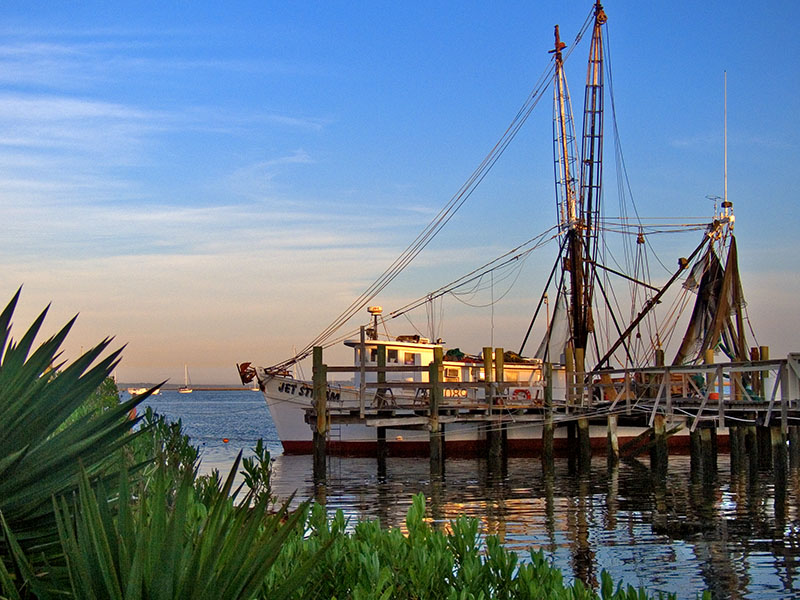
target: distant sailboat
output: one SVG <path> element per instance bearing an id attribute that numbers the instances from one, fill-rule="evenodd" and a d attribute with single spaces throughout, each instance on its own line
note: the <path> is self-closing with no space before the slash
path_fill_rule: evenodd
<path id="1" fill-rule="evenodd" d="M 178 389 L 179 393 L 192 393 L 193 389 L 192 389 L 190 380 L 188 372 L 188 366 L 186 365 L 184 366 L 185 374 L 184 381 L 184 385 Z"/>

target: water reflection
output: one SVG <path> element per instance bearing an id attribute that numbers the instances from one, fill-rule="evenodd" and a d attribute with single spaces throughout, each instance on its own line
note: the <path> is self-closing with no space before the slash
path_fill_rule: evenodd
<path id="1" fill-rule="evenodd" d="M 353 519 L 378 518 L 385 524 L 402 527 L 414 493 L 421 492 L 427 497 L 431 517 L 440 525 L 463 514 L 480 519 L 484 533 L 498 534 L 506 545 L 522 553 L 531 547 L 543 549 L 567 578 L 578 577 L 590 583 L 596 581 L 603 568 L 626 583 L 676 593 L 679 598 L 694 598 L 699 590 L 710 589 L 715 598 L 800 598 L 800 521 L 800 436 L 796 427 L 790 428 L 789 465 L 776 464 L 768 441 L 755 427 L 741 428 L 731 446 L 743 450 L 694 462 L 683 456 L 671 456 L 661 477 L 653 477 L 649 460 L 623 462 L 609 468 L 604 457 L 595 458 L 587 472 L 564 458 L 545 471 L 539 459 L 510 459 L 491 465 L 485 460 L 448 460 L 443 478 L 431 479 L 428 459 L 387 459 L 383 471 L 373 459 L 329 458 L 326 483 L 314 488 L 311 457 L 280 456 L 280 443 L 261 397 L 251 391 L 195 393 L 191 399 L 172 391 L 150 399 L 154 409 L 175 421 L 179 418 L 203 456 L 202 472 L 217 468 L 226 473 L 240 449 L 247 455 L 260 437 L 275 455 L 273 488 L 284 499 L 296 490 L 298 499 L 315 497 L 332 511 L 340 509 Z"/>
<path id="2" fill-rule="evenodd" d="M 800 468 L 791 465 L 782 479 L 755 461 L 745 460 L 732 471 L 729 456 L 720 456 L 715 464 L 692 468 L 690 457 L 670 456 L 668 471 L 660 477 L 652 475 L 648 462 L 628 461 L 608 466 L 604 457 L 594 459 L 589 471 L 572 471 L 567 460 L 557 460 L 551 470 L 545 470 L 537 459 L 507 459 L 500 469 L 490 467 L 485 460 L 448 460 L 445 476 L 431 479 L 428 459 L 388 458 L 381 474 L 374 459 L 329 457 L 327 482 L 322 496 L 313 486 L 310 457 L 280 456 L 274 462 L 273 487 L 281 498 L 297 490 L 299 498 L 315 496 L 326 503 L 329 511 L 342 510 L 352 521 L 378 517 L 383 524 L 402 527 L 414 493 L 422 492 L 428 500 L 430 518 L 439 525 L 465 514 L 480 520 L 483 533 L 498 535 L 506 546 L 523 553 L 529 548 L 542 549 L 566 575 L 596 586 L 601 569 L 609 571 L 615 579 L 656 591 L 674 592 L 680 597 L 694 597 L 697 592 L 708 588 L 715 598 L 799 598 L 800 532 L 798 509 L 800 502 Z"/>

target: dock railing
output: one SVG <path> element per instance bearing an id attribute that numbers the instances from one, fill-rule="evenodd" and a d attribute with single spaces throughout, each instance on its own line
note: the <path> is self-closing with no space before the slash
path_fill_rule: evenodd
<path id="1" fill-rule="evenodd" d="M 788 431 L 788 410 L 797 408 L 800 397 L 800 353 L 792 353 L 785 359 L 721 363 L 686 366 L 671 366 L 628 369 L 612 369 L 590 372 L 577 372 L 574 382 L 567 382 L 568 395 L 580 408 L 596 408 L 600 405 L 607 405 L 609 411 L 614 411 L 619 403 L 624 403 L 626 413 L 630 414 L 633 409 L 647 407 L 651 415 L 649 421 L 651 427 L 658 412 L 672 417 L 678 400 L 682 409 L 694 408 L 690 428 L 693 432 L 702 420 L 714 419 L 721 426 L 732 411 L 739 412 L 748 408 L 758 408 L 764 415 L 762 425 L 768 426 L 778 410 L 780 414 L 782 432 Z"/>
<path id="2" fill-rule="evenodd" d="M 649 411 L 650 427 L 660 413 L 670 420 L 678 413 L 687 419 L 690 430 L 694 431 L 702 421 L 712 421 L 722 427 L 729 418 L 736 418 L 748 411 L 759 413 L 760 425 L 768 426 L 778 416 L 783 434 L 788 432 L 790 410 L 797 411 L 800 398 L 800 353 L 792 353 L 786 359 L 692 365 L 620 369 L 568 373 L 553 368 L 553 379 L 564 376 L 565 397 L 553 399 L 552 407 L 565 415 L 595 415 Z M 359 373 L 358 400 L 359 419 L 387 410 L 405 409 L 435 420 L 442 411 L 477 411 L 487 416 L 517 409 L 538 409 L 543 407 L 547 383 L 542 367 L 540 376 L 536 381 L 503 382 L 503 348 L 484 348 L 484 362 L 475 364 L 483 370 L 484 378 L 479 381 L 444 381 L 444 362 L 440 348 L 429 365 L 386 365 L 386 349 L 382 344 L 377 347 L 377 364 L 366 364 L 366 341 L 361 337 L 361 363 L 354 366 L 330 366 L 322 364 L 322 353 L 314 354 L 320 362 L 314 369 L 327 373 Z M 386 376 L 394 373 L 423 374 L 419 381 L 397 381 Z M 375 381 L 367 381 L 367 373 L 376 373 Z M 353 406 L 341 406 L 342 411 L 353 410 Z"/>

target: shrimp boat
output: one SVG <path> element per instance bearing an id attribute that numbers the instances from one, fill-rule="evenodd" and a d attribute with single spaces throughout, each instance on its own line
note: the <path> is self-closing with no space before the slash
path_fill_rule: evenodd
<path id="1" fill-rule="evenodd" d="M 653 281 L 645 264 L 651 236 L 677 227 L 652 225 L 640 219 L 607 215 L 602 201 L 604 97 L 606 93 L 603 37 L 608 21 L 602 5 L 596 2 L 575 43 L 591 28 L 581 139 L 575 135 L 564 65 L 566 45 L 555 26 L 555 44 L 546 73 L 493 151 L 463 187 L 395 263 L 321 335 L 293 357 L 274 366 L 256 366 L 251 361 L 237 366 L 244 386 L 255 382 L 263 394 L 286 453 L 311 453 L 314 423 L 314 383 L 293 377 L 291 368 L 320 348 L 342 343 L 353 352 L 352 381 L 326 383 L 327 410 L 338 416 L 327 425 L 327 450 L 333 454 L 374 455 L 380 438 L 391 455 L 425 455 L 429 450 L 430 364 L 435 364 L 443 387 L 437 422 L 443 426 L 446 455 L 479 455 L 486 451 L 491 424 L 501 424 L 508 454 L 534 454 L 542 448 L 542 407 L 547 397 L 563 422 L 574 421 L 570 407 L 598 406 L 607 415 L 625 405 L 618 432 L 620 445 L 643 432 L 641 421 L 627 425 L 624 417 L 640 410 L 654 411 L 659 398 L 694 398 L 705 402 L 720 394 L 756 400 L 770 393 L 753 375 L 726 372 L 713 381 L 705 371 L 691 371 L 715 354 L 736 365 L 754 358 L 747 354 L 745 303 L 738 272 L 733 207 L 727 196 L 727 174 L 723 201 L 706 220 L 680 225 L 697 236 L 685 258 L 673 256 L 661 282 Z M 553 88 L 553 137 L 557 218 L 554 227 L 457 280 L 385 316 L 381 307 L 370 305 L 401 268 L 408 264 L 470 195 L 547 89 Z M 469 355 L 422 335 L 380 335 L 393 319 L 523 258 L 548 243 L 558 251 L 532 319 L 521 326 L 519 352 L 485 348 L 482 354 Z M 688 418 L 676 412 L 668 414 L 672 446 L 688 445 Z M 593 450 L 606 446 L 607 426 L 583 412 Z M 570 428 L 555 425 L 554 449 L 563 451 L 571 443 Z M 545 333 L 532 356 L 525 357 L 524 350 L 535 325 Z M 370 320 L 344 338 L 340 331 L 367 308 Z M 674 357 L 667 380 L 653 369 L 664 367 L 667 352 Z M 676 349 L 667 345 L 678 327 L 686 331 Z M 632 257 L 627 269 L 613 252 L 618 248 L 621 255 Z M 694 306 L 688 319 L 680 317 L 695 295 Z M 623 288 L 630 301 L 625 307 L 615 287 Z M 725 444 L 724 422 L 719 423 L 719 443 Z M 608 241 L 615 234 L 622 238 L 619 247 Z M 549 298 L 555 298 L 551 315 Z"/>

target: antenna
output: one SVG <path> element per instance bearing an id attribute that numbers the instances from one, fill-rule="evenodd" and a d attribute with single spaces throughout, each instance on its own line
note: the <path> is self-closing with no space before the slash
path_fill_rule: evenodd
<path id="1" fill-rule="evenodd" d="M 728 208 L 727 203 L 728 199 L 727 186 L 728 181 L 727 172 L 727 146 L 728 148 L 727 139 L 727 72 L 724 70 L 724 147 L 724 190 L 723 199 L 725 210 L 725 216 L 728 216 Z"/>
<path id="2" fill-rule="evenodd" d="M 723 209 L 722 213 L 723 217 L 729 218 L 732 226 L 733 219 L 732 214 L 732 204 L 728 199 L 728 163 L 727 120 L 727 71 L 724 71 L 724 157 L 724 186 L 722 207 Z"/>

